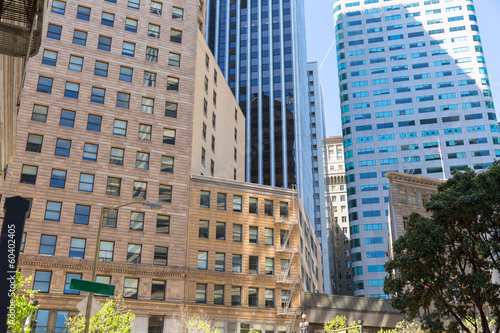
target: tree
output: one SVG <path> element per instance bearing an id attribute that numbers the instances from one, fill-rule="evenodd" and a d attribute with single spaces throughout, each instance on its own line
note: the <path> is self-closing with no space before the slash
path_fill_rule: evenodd
<path id="1" fill-rule="evenodd" d="M 464 332 L 499 332 L 500 326 L 490 330 L 487 312 L 489 307 L 491 317 L 498 322 L 500 315 L 500 285 L 492 280 L 492 272 L 500 269 L 500 164 L 496 162 L 485 172 L 478 174 L 469 169 L 462 172 L 454 172 L 453 177 L 438 187 L 438 193 L 432 196 L 425 209 L 432 213 L 432 218 L 425 218 L 417 214 L 411 214 L 406 233 L 393 243 L 394 258 L 386 263 L 385 268 L 389 275 L 385 278 L 384 292 L 393 295 L 392 302 L 393 307 L 407 314 L 409 319 L 421 318 L 422 328 L 435 332 L 451 329 L 450 323 L 456 322 Z"/>
<path id="2" fill-rule="evenodd" d="M 25 328 L 25 324 L 26 320 L 30 315 L 34 315 L 34 312 L 38 309 L 38 305 L 33 305 L 30 301 L 30 296 L 35 295 L 39 291 L 34 291 L 30 289 L 22 288 L 26 285 L 30 286 L 32 277 L 24 279 L 19 270 L 17 270 L 15 279 L 14 288 L 14 293 L 11 299 L 11 305 L 13 305 L 14 311 L 13 310 L 14 316 L 12 317 L 8 316 L 8 326 L 10 330 L 15 333 L 27 332 L 27 333 L 31 332 L 31 328 Z M 24 294 L 20 294 L 22 290 Z M 28 296 L 27 298 L 26 293 Z"/>
<path id="3" fill-rule="evenodd" d="M 421 326 L 415 323 L 416 322 L 409 323 L 405 321 L 401 321 L 396 324 L 396 325 L 395 329 L 387 330 L 380 329 L 377 333 L 423 333 L 426 332 L 419 327 Z"/>
<path id="4" fill-rule="evenodd" d="M 186 307 L 181 307 L 180 311 L 173 316 L 173 323 L 167 332 L 172 333 L 180 333 L 184 332 L 195 333 L 220 333 L 220 331 L 212 326 L 210 318 L 206 317 L 201 310 L 195 312 L 191 311 Z"/>
<path id="5" fill-rule="evenodd" d="M 131 311 L 127 309 L 126 305 L 121 296 L 118 296 L 114 299 L 108 299 L 100 311 L 93 316 L 90 320 L 89 333 L 96 333 L 111 332 L 122 333 L 130 333 L 135 316 Z M 81 313 L 74 317 L 67 318 L 67 325 L 68 333 L 83 333 L 85 330 L 85 317 Z"/>
<path id="6" fill-rule="evenodd" d="M 334 333 L 336 330 L 357 326 L 357 323 L 354 321 L 349 324 L 347 323 L 347 319 L 345 316 L 337 315 L 328 322 L 324 324 L 324 329 L 326 333 Z M 348 328 L 347 333 L 359 333 L 359 328 L 352 328 L 354 329 L 349 329 Z"/>

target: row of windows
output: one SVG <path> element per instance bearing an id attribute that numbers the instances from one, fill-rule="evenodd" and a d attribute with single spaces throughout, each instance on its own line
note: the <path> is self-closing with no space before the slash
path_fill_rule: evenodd
<path id="1" fill-rule="evenodd" d="M 377 13 L 383 11 L 389 11 L 398 10 L 402 9 L 419 7 L 419 2 L 414 2 L 412 3 L 406 3 L 403 7 L 400 5 L 393 5 L 387 6 L 380 8 L 381 7 L 366 9 L 364 14 L 370 14 Z M 447 12 L 452 12 L 462 10 L 462 6 L 452 6 L 450 7 L 446 7 L 445 10 Z M 355 1 L 344 4 L 346 8 L 359 6 L 361 1 Z M 424 1 L 424 5 L 431 5 L 438 4 L 441 2 L 438 0 L 428 0 Z M 441 13 L 441 9 L 434 9 L 432 10 L 427 10 L 426 15 Z M 361 15 L 361 11 L 355 11 L 353 12 L 349 12 L 345 15 L 348 17 L 354 16 Z M 364 5 L 370 4 L 379 3 L 379 0 L 364 0 Z M 476 12 L 473 5 L 466 5 L 467 10 Z M 443 2 L 450 2 L 455 0 L 446 0 Z M 385 0 L 383 1 L 389 1 Z"/>
<path id="2" fill-rule="evenodd" d="M 215 240 L 226 240 L 226 222 L 215 222 Z M 210 236 L 210 222 L 207 220 L 199 220 L 199 238 L 203 238 L 208 239 Z M 232 224 L 232 242 L 242 242 L 243 236 L 243 226 L 240 224 Z M 258 226 L 248 226 L 248 243 L 253 244 L 259 244 L 259 235 Z M 274 228 L 265 228 L 264 237 L 264 244 L 267 245 L 274 246 Z M 280 237 L 282 246 L 288 246 L 288 244 L 283 244 L 284 236 L 287 230 L 280 230 Z"/>
<path id="3" fill-rule="evenodd" d="M 27 165 L 23 165 L 21 174 L 20 183 L 35 185 L 37 180 L 38 168 L 37 166 Z M 94 192 L 95 174 L 84 173 L 82 172 L 79 177 L 78 190 L 85 192 Z M 65 188 L 67 177 L 67 170 L 52 169 L 50 181 L 50 187 Z M 122 179 L 114 177 L 107 177 L 106 194 L 115 196 L 119 196 L 121 191 Z M 147 182 L 139 181 L 134 181 L 133 186 L 132 198 L 139 199 L 146 199 L 147 195 Z M 172 186 L 159 184 L 158 202 L 172 203 Z"/>
<path id="4" fill-rule="evenodd" d="M 35 134 L 29 134 L 27 140 L 26 151 L 38 153 L 42 153 L 42 148 L 44 136 Z M 69 157 L 71 152 L 72 140 L 57 138 L 54 153 L 55 156 Z M 100 145 L 91 143 L 84 143 L 82 158 L 83 160 L 96 162 L 97 160 Z M 123 165 L 124 163 L 125 149 L 115 147 L 111 147 L 109 158 L 109 164 L 116 165 Z M 135 159 L 135 168 L 142 169 L 148 170 L 150 165 L 150 152 L 137 151 Z M 174 167 L 174 157 L 166 156 L 161 156 L 160 167 L 160 172 L 173 173 Z M 149 132 L 139 131 L 139 139 L 146 135 L 150 137 L 151 133 Z M 124 129 L 115 127 L 116 130 L 122 130 Z M 140 130 L 145 128 L 141 125 Z"/>
<path id="5" fill-rule="evenodd" d="M 214 271 L 226 272 L 226 253 L 216 252 L 214 256 Z M 197 268 L 201 270 L 208 270 L 209 264 L 209 251 L 198 251 L 197 262 Z M 242 260 L 242 254 L 231 254 L 231 271 L 234 273 L 243 273 Z M 244 272 L 255 275 L 259 274 L 259 256 L 248 256 L 248 269 Z M 274 276 L 275 270 L 274 262 L 275 258 L 265 258 L 264 263 L 264 275 Z M 281 259 L 281 275 L 289 274 L 289 263 L 288 259 Z"/>

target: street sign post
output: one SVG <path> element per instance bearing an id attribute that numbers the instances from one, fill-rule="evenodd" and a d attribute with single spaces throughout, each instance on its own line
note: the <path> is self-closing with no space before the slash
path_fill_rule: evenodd
<path id="1" fill-rule="evenodd" d="M 113 296 L 115 291 L 115 286 L 113 285 L 83 280 L 77 279 L 71 279 L 70 284 L 70 289 L 104 295 Z"/>

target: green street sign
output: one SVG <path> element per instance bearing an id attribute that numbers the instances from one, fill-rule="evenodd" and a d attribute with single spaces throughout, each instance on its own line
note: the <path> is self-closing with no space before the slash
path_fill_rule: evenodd
<path id="1" fill-rule="evenodd" d="M 88 292 L 105 295 L 112 296 L 114 295 L 115 287 L 114 285 L 107 284 L 77 279 L 71 279 L 70 284 L 70 289 L 75 290 Z"/>

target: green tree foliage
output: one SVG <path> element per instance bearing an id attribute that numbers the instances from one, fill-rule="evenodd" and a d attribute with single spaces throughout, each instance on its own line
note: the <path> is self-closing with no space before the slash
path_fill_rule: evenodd
<path id="1" fill-rule="evenodd" d="M 328 322 L 324 324 L 324 329 L 326 333 L 334 333 L 336 330 L 343 329 L 355 326 L 358 324 L 354 321 L 349 324 L 347 323 L 347 319 L 345 316 L 337 315 Z M 348 329 L 347 332 L 350 333 L 359 333 L 359 328 L 354 328 L 352 329 Z"/>
<path id="2" fill-rule="evenodd" d="M 425 331 L 421 329 L 419 325 L 414 322 L 410 323 L 403 321 L 399 321 L 401 322 L 398 322 L 395 329 L 387 330 L 380 329 L 377 333 L 424 333 Z"/>
<path id="3" fill-rule="evenodd" d="M 30 295 L 38 293 L 38 291 L 34 291 L 30 289 L 23 288 L 26 284 L 28 287 L 31 283 L 32 277 L 24 279 L 19 270 L 17 270 L 15 279 L 14 288 L 14 293 L 11 299 L 11 304 L 14 310 L 12 318 L 9 314 L 8 320 L 8 326 L 10 330 L 15 333 L 26 332 L 28 333 L 32 331 L 29 327 L 25 329 L 25 323 L 27 318 L 35 312 L 38 308 L 38 306 L 34 306 L 30 301 Z M 12 313 L 10 310 L 8 314 Z"/>
<path id="4" fill-rule="evenodd" d="M 191 333 L 220 333 L 220 331 L 212 326 L 212 320 L 206 316 L 204 314 L 201 309 L 194 311 L 189 308 L 185 307 L 181 307 L 178 313 L 173 316 L 171 324 L 168 328 L 168 333 L 182 333 L 186 332 Z"/>
<path id="5" fill-rule="evenodd" d="M 385 268 L 389 275 L 385 278 L 384 292 L 393 295 L 392 302 L 393 307 L 407 314 L 409 319 L 420 318 L 424 329 L 428 329 L 432 332 L 441 332 L 448 328 L 447 323 L 457 323 L 464 332 L 491 332 L 487 315 L 488 304 L 493 318 L 497 323 L 500 316 L 500 285 L 492 281 L 492 270 L 500 270 L 500 164 L 495 162 L 488 171 L 478 174 L 469 169 L 462 172 L 454 172 L 453 177 L 438 187 L 438 193 L 432 197 L 426 208 L 432 214 L 432 218 L 428 219 L 416 214 L 411 215 L 405 235 L 396 240 L 393 245 L 394 258 L 385 264 Z M 493 331 L 499 332 L 500 326 Z"/>
<path id="6" fill-rule="evenodd" d="M 93 316 L 90 320 L 89 333 L 95 333 L 113 332 L 118 333 L 130 333 L 135 316 L 131 311 L 127 309 L 122 297 L 119 296 L 114 299 L 108 299 L 100 311 Z M 85 330 L 85 316 L 78 314 L 77 316 L 68 318 L 67 321 L 67 325 L 68 333 L 83 333 Z"/>

